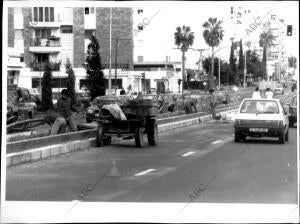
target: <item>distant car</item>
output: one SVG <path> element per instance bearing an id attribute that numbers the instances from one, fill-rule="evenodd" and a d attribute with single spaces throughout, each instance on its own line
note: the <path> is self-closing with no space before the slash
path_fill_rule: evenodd
<path id="1" fill-rule="evenodd" d="M 279 143 L 284 144 L 288 139 L 289 121 L 288 116 L 281 103 L 279 99 L 253 99 L 247 98 L 242 101 L 239 107 L 236 117 L 234 125 L 234 138 L 235 142 L 240 142 L 241 140 L 245 140 L 247 136 L 254 137 L 272 137 L 279 138 Z"/>
<path id="2" fill-rule="evenodd" d="M 292 99 L 291 105 L 290 103 L 289 106 L 289 121 L 290 127 L 293 127 L 294 125 L 297 121 L 297 95 L 295 95 Z"/>
<path id="3" fill-rule="evenodd" d="M 284 88 L 283 84 L 276 84 L 275 88 L 274 89 L 274 94 L 284 94 Z"/>

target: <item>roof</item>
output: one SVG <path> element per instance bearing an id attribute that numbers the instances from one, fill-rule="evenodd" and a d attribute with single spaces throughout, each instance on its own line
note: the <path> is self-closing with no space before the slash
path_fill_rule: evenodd
<path id="1" fill-rule="evenodd" d="M 275 101 L 280 102 L 280 99 L 272 98 L 273 99 L 267 98 L 259 98 L 261 99 L 253 98 L 244 98 L 243 101 L 245 100 L 260 101 Z"/>

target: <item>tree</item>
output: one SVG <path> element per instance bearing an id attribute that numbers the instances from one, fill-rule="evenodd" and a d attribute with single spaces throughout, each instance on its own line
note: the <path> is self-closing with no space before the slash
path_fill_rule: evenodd
<path id="1" fill-rule="evenodd" d="M 77 103 L 76 102 L 75 93 L 75 77 L 74 72 L 72 68 L 72 66 L 68 58 L 66 65 L 65 64 L 66 70 L 66 72 L 68 75 L 67 88 L 69 96 L 71 99 L 73 104 Z"/>
<path id="2" fill-rule="evenodd" d="M 52 93 L 52 84 L 51 86 L 52 78 L 52 71 L 50 65 L 47 63 L 45 66 L 45 71 L 43 75 L 42 84 L 42 111 L 46 111 L 53 108 Z"/>
<path id="3" fill-rule="evenodd" d="M 181 49 L 182 53 L 182 79 L 184 83 L 186 81 L 185 70 L 185 54 L 189 48 L 189 47 L 193 45 L 194 39 L 194 34 L 191 30 L 189 26 L 182 26 L 182 28 L 177 26 L 176 31 L 174 34 L 175 38 L 175 45 L 176 45 Z"/>
<path id="4" fill-rule="evenodd" d="M 231 73 L 234 73 L 234 82 L 236 86 L 238 83 L 238 81 L 236 71 L 236 63 L 237 59 L 234 54 L 234 50 L 236 49 L 236 43 L 232 42 L 231 46 L 229 62 L 231 71 L 230 72 L 228 71 L 226 78 L 228 84 L 229 82 L 229 78 L 231 77 L 229 77 Z"/>
<path id="5" fill-rule="evenodd" d="M 98 96 L 102 96 L 105 95 L 105 91 L 106 87 L 105 84 L 105 80 L 101 65 L 101 58 L 99 52 L 98 52 L 100 47 L 98 41 L 94 35 L 92 35 L 90 39 L 90 42 L 88 46 L 87 54 L 86 63 L 84 66 L 86 70 L 87 74 L 88 83 L 87 87 L 90 91 L 91 99 L 92 100 Z"/>
<path id="6" fill-rule="evenodd" d="M 275 38 L 271 32 L 270 30 L 266 30 L 268 31 L 263 31 L 260 35 L 259 43 L 260 47 L 263 47 L 263 70 L 264 78 L 267 78 L 267 49 L 271 46 L 273 45 L 273 41 Z"/>
<path id="7" fill-rule="evenodd" d="M 212 49 L 212 58 L 211 56 L 212 63 L 211 61 L 212 66 L 211 73 L 209 77 L 209 88 L 211 89 L 215 87 L 213 76 L 214 66 L 214 48 L 218 46 L 223 39 L 224 31 L 221 25 L 222 23 L 222 21 L 218 21 L 217 18 L 209 18 L 203 25 L 203 26 L 205 29 L 203 33 L 203 38 L 204 36 L 205 41 Z"/>

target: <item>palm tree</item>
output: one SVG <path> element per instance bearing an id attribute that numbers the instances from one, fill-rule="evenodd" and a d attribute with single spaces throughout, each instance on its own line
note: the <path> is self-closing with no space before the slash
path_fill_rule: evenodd
<path id="1" fill-rule="evenodd" d="M 264 32 L 260 34 L 260 38 L 259 43 L 260 47 L 263 47 L 263 72 L 264 78 L 266 78 L 267 68 L 266 70 L 267 62 L 267 49 L 271 46 L 273 45 L 273 40 L 275 40 L 275 38 L 273 34 L 272 34 L 270 30 L 266 31 L 264 31 Z"/>
<path id="2" fill-rule="evenodd" d="M 214 70 L 214 48 L 218 46 L 223 39 L 224 31 L 222 27 L 221 28 L 221 23 L 224 21 L 218 21 L 217 18 L 209 18 L 203 25 L 203 26 L 205 29 L 203 33 L 203 38 L 204 36 L 205 41 L 212 49 L 211 66 L 212 64 L 211 74 L 209 77 L 209 87 L 210 89 L 214 88 L 213 72 Z"/>
<path id="3" fill-rule="evenodd" d="M 189 47 L 193 45 L 194 39 L 194 32 L 191 32 L 191 30 L 189 26 L 182 26 L 182 29 L 181 27 L 177 27 L 176 29 L 175 36 L 175 45 L 176 45 L 181 49 L 182 53 L 182 80 L 184 81 L 183 84 L 186 80 L 185 73 L 185 53 L 189 48 Z"/>

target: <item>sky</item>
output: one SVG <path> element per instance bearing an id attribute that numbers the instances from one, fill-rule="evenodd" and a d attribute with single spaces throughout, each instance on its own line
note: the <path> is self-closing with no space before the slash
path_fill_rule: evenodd
<path id="1" fill-rule="evenodd" d="M 299 19 L 298 2 L 268 1 L 270 2 L 241 2 L 237 1 L 231 2 L 218 1 L 210 2 L 188 2 L 158 2 L 150 4 L 149 2 L 141 2 L 140 5 L 144 10 L 144 15 L 146 19 L 154 15 L 156 16 L 151 20 L 149 25 L 145 26 L 143 33 L 138 35 L 137 39 L 144 39 L 143 46 L 146 52 L 144 58 L 146 61 L 165 60 L 165 55 L 170 55 L 172 61 L 181 61 L 181 51 L 175 49 L 174 38 L 174 33 L 177 26 L 185 25 L 190 26 L 195 35 L 195 40 L 192 47 L 196 49 L 209 49 L 209 47 L 205 42 L 203 36 L 203 24 L 210 17 L 215 17 L 219 20 L 223 21 L 222 26 L 225 32 L 223 40 L 218 48 L 225 48 L 219 51 L 218 55 L 224 60 L 229 60 L 230 47 L 231 43 L 230 38 L 233 36 L 234 26 L 233 20 L 231 19 L 230 8 L 238 9 L 240 7 L 243 9 L 249 9 L 251 13 L 243 16 L 242 24 L 238 32 L 244 41 L 258 42 L 258 38 L 261 31 L 262 25 L 257 28 L 247 36 L 246 27 L 249 30 L 250 25 L 255 22 L 254 18 L 258 16 L 262 18 L 269 14 L 277 14 L 279 18 L 284 19 L 284 23 L 292 25 L 294 29 L 292 38 L 287 41 L 287 47 L 290 54 L 298 55 L 295 46 L 299 42 L 298 35 Z M 187 54 L 187 66 L 192 67 L 196 67 L 195 63 L 199 58 L 199 52 L 195 51 L 189 50 Z M 203 52 L 203 56 L 207 56 L 211 51 L 207 50 Z M 138 22 L 143 21 L 140 18 Z"/>

